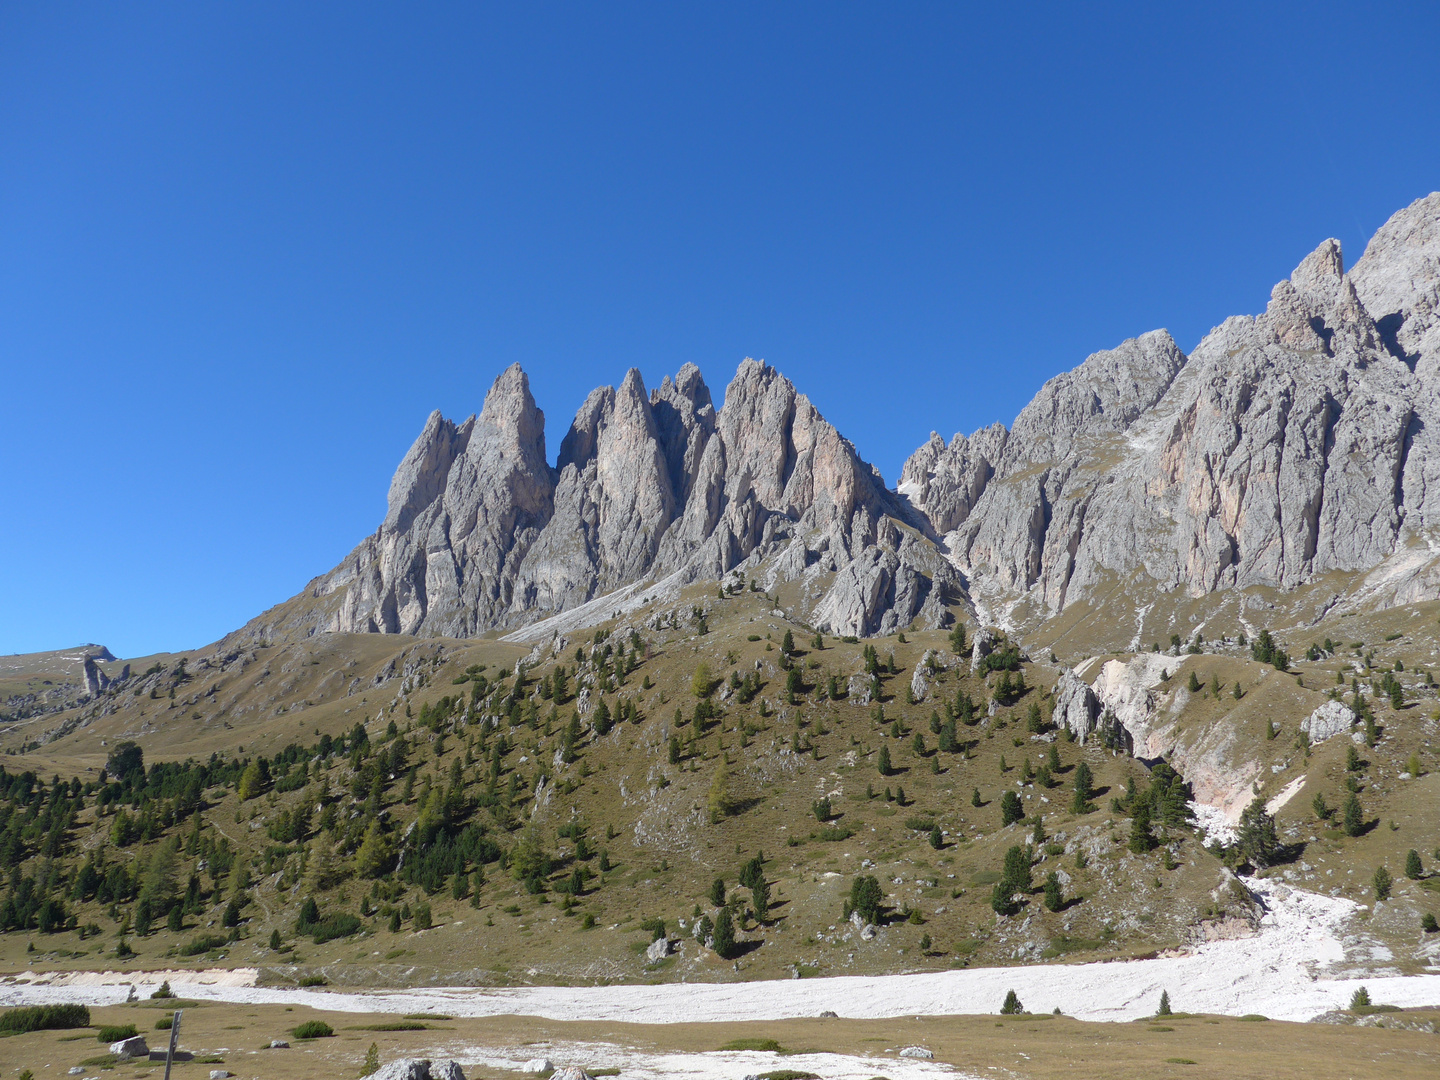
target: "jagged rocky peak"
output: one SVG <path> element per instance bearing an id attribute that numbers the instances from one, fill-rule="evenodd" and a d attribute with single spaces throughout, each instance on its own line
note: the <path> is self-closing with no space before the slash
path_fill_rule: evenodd
<path id="1" fill-rule="evenodd" d="M 1234 586 L 1299 587 L 1330 571 L 1365 571 L 1390 558 L 1409 560 L 1391 583 L 1393 601 L 1435 595 L 1440 573 L 1432 561 L 1405 554 L 1418 538 L 1429 542 L 1440 528 L 1440 490 L 1427 480 L 1440 463 L 1431 433 L 1440 421 L 1440 398 L 1422 375 L 1439 360 L 1440 195 L 1431 195 L 1396 215 L 1380 230 L 1353 271 L 1346 274 L 1340 244 L 1327 239 L 1276 286 L 1263 315 L 1227 319 L 1186 356 L 1163 330 L 1141 336 L 1050 381 L 1018 417 L 996 458 L 975 453 L 975 437 L 945 447 L 934 437 L 907 462 L 904 491 L 947 539 L 952 557 L 983 587 L 1014 599 L 1030 597 L 1051 613 L 1079 599 L 1095 599 L 1135 576 L 1194 597 Z"/>
<path id="2" fill-rule="evenodd" d="M 1440 373 L 1440 191 L 1416 201 L 1390 218 L 1376 233 L 1350 275 L 1361 303 L 1372 314 L 1386 349 L 1424 379 Z"/>
<path id="3" fill-rule="evenodd" d="M 526 624 L 648 577 L 679 573 L 681 582 L 713 577 L 777 556 L 769 579 L 811 575 L 811 607 L 828 612 L 839 632 L 864 632 L 886 620 L 945 619 L 943 600 L 954 592 L 955 574 L 933 551 L 917 552 L 906 534 L 883 522 L 906 512 L 875 471 L 788 380 L 765 363 L 745 359 L 727 389 L 724 408 L 717 412 L 699 369 L 688 363 L 651 393 L 633 368 L 617 387 L 599 387 L 585 399 L 564 437 L 553 469 L 545 461 L 544 419 L 517 364 L 497 377 L 480 414 L 457 425 L 433 413 L 392 481 L 387 517 L 378 530 L 310 591 L 319 596 L 344 593 L 323 626 L 340 631 L 465 635 Z M 835 582 L 822 589 L 819 575 L 834 575 Z"/>
<path id="4" fill-rule="evenodd" d="M 1440 292 L 1440 200 L 1437 193 L 1392 216 L 1348 273 L 1338 241 L 1324 241 L 1275 287 L 1262 315 L 1229 317 L 1186 355 L 1164 329 L 1134 337 L 1047 381 L 1008 429 L 999 423 L 946 443 L 935 434 L 907 462 L 895 492 L 793 384 L 768 364 L 742 361 L 717 411 L 699 369 L 689 363 L 648 393 L 638 370 L 588 395 L 562 440 L 554 467 L 546 461 L 544 419 L 517 364 L 497 377 L 478 416 L 457 425 L 434 413 L 396 472 L 384 521 L 338 568 L 312 584 L 314 629 L 467 636 L 496 628 L 517 628 L 637 582 L 672 576 L 679 584 L 740 571 L 767 582 L 800 581 L 799 615 L 845 635 L 942 624 L 973 585 L 1001 612 L 1021 607 L 1034 619 L 1129 589 L 1138 607 L 1169 591 L 1192 598 L 1232 587 L 1298 588 L 1333 572 L 1369 572 L 1382 565 L 1386 602 L 1402 602 L 1440 595 L 1440 482 Z"/>

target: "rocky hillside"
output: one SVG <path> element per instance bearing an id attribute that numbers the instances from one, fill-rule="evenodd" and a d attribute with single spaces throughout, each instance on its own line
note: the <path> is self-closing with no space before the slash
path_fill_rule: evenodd
<path id="1" fill-rule="evenodd" d="M 1440 397 L 1434 380 L 1440 365 L 1440 200 L 1438 192 L 1393 215 L 1347 274 L 1337 240 L 1326 240 L 1274 289 L 1264 314 L 1226 319 L 1187 357 L 1165 331 L 1155 331 L 1088 358 L 1079 368 L 1050 380 L 1008 431 L 997 425 L 945 443 L 935 434 L 906 464 L 899 489 L 928 517 L 956 565 L 1001 609 L 1028 600 L 1031 616 L 1050 617 L 1078 601 L 1098 602 L 1126 581 L 1134 592 L 1199 597 L 1221 590 L 1289 590 L 1373 570 L 1371 606 L 1435 597 L 1440 575 L 1432 549 L 1440 521 L 1440 495 L 1432 481 L 1440 465 Z"/>

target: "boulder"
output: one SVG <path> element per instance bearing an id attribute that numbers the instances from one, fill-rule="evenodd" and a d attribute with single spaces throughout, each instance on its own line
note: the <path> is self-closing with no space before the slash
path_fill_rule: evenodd
<path id="1" fill-rule="evenodd" d="M 972 643 L 970 671 L 972 675 L 979 672 L 982 662 L 993 650 L 997 641 L 996 636 L 988 629 L 981 627 L 976 630 Z"/>
<path id="2" fill-rule="evenodd" d="M 647 963 L 656 963 L 671 955 L 671 941 L 666 937 L 660 937 L 651 943 L 646 952 Z"/>
<path id="3" fill-rule="evenodd" d="M 273 1039 L 269 1045 L 271 1049 L 285 1048 L 289 1048 L 289 1044 L 288 1041 L 281 1039 Z"/>
<path id="4" fill-rule="evenodd" d="M 912 674 L 910 686 L 912 696 L 915 702 L 919 703 L 924 701 L 929 691 L 930 663 L 935 656 L 934 650 L 927 650 L 916 665 Z"/>
<path id="5" fill-rule="evenodd" d="M 907 1046 L 899 1051 L 899 1056 L 906 1058 L 928 1060 L 934 1057 L 933 1052 L 925 1048 L 917 1046 Z"/>
<path id="6" fill-rule="evenodd" d="M 402 1058 L 385 1064 L 366 1080 L 465 1080 L 463 1071 L 457 1062 L 450 1060 L 434 1062 L 428 1059 Z"/>
<path id="7" fill-rule="evenodd" d="M 871 678 L 867 675 L 857 674 L 849 677 L 847 684 L 847 698 L 851 704 L 863 706 L 871 704 L 873 699 L 871 694 L 872 684 Z"/>
<path id="8" fill-rule="evenodd" d="M 573 1065 L 569 1065 L 561 1068 L 552 1074 L 551 1080 L 593 1080 L 590 1074 L 581 1067 Z"/>
<path id="9" fill-rule="evenodd" d="M 110 1054 L 121 1057 L 137 1057 L 148 1056 L 149 1049 L 144 1037 L 137 1035 L 129 1038 L 120 1040 L 110 1044 L 109 1049 Z"/>
<path id="10" fill-rule="evenodd" d="M 1318 744 L 1338 734 L 1348 731 L 1358 720 L 1356 713 L 1342 702 L 1336 701 L 1327 701 L 1314 710 L 1311 715 L 1301 722 L 1300 729 L 1306 732 L 1312 745 Z"/>
<path id="11" fill-rule="evenodd" d="M 547 1073 L 553 1070 L 554 1067 L 549 1059 L 544 1057 L 539 1057 L 526 1062 L 522 1069 L 523 1072 L 532 1073 Z"/>

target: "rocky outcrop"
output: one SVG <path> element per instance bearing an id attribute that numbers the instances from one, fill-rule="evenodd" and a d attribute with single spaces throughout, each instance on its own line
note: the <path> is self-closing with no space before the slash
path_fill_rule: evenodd
<path id="1" fill-rule="evenodd" d="M 1224 321 L 1187 358 L 1164 331 L 1155 331 L 1087 359 L 1080 367 L 1047 383 L 1006 434 L 991 428 L 945 446 L 934 436 L 905 465 L 903 490 L 945 538 L 959 568 L 996 593 L 1033 599 L 1051 614 L 1081 599 L 1097 600 L 1119 581 L 1139 577 L 1192 596 L 1232 587 L 1294 588 L 1330 571 L 1368 571 L 1389 559 L 1406 558 L 1401 581 L 1389 583 L 1395 601 L 1434 596 L 1440 587 L 1432 557 L 1412 555 L 1440 531 L 1440 395 L 1430 374 L 1440 363 L 1440 196 L 1438 192 L 1396 214 L 1377 234 L 1351 273 L 1345 272 L 1338 242 L 1327 240 L 1274 289 L 1264 314 Z"/>
<path id="2" fill-rule="evenodd" d="M 1352 709 L 1341 702 L 1332 700 L 1322 704 L 1300 723 L 1300 729 L 1305 732 L 1312 745 L 1318 744 L 1336 735 L 1348 732 L 1359 719 Z"/>
<path id="3" fill-rule="evenodd" d="M 370 1076 L 369 1080 L 466 1080 L 461 1066 L 453 1060 L 435 1061 L 428 1059 L 402 1058 L 387 1063 Z"/>
<path id="4" fill-rule="evenodd" d="M 1101 713 L 1101 705 L 1093 689 L 1072 671 L 1066 668 L 1060 675 L 1053 692 L 1054 701 L 1052 719 L 1057 728 L 1070 731 L 1082 745 L 1094 732 Z"/>
<path id="5" fill-rule="evenodd" d="M 940 627 L 949 620 L 948 605 L 963 597 L 963 585 L 952 565 L 914 525 L 924 524 L 790 382 L 763 362 L 742 362 L 717 413 L 699 369 L 689 364 L 648 394 L 638 371 L 630 370 L 618 388 L 602 387 L 589 394 L 561 443 L 554 468 L 546 462 L 544 419 L 517 364 L 497 377 L 478 416 L 456 424 L 434 412 L 395 472 L 385 521 L 339 567 L 310 585 L 310 596 L 329 600 L 314 607 L 308 630 L 465 636 L 533 623 L 649 578 L 676 574 L 681 582 L 763 570 L 768 584 L 807 577 L 803 614 L 818 627 L 839 635 L 889 632 L 910 626 Z M 291 612 L 278 611 L 249 628 L 264 635 Z"/>

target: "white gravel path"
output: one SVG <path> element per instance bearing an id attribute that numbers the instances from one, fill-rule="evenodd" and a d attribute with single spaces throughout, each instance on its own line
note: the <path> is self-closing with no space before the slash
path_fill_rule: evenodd
<path id="1" fill-rule="evenodd" d="M 0 1005 L 69 1000 L 98 1006 L 124 1001 L 133 982 L 144 996 L 165 977 L 179 996 L 228 1002 L 301 1004 L 321 1009 L 362 1013 L 441 1012 L 455 1016 L 532 1015 L 555 1020 L 601 1020 L 643 1023 L 681 1023 L 814 1017 L 827 1010 L 851 1018 L 994 1013 L 1012 987 L 1030 1012 L 1060 1010 L 1083 1020 L 1126 1021 L 1154 1013 L 1162 990 L 1168 990 L 1175 1010 L 1236 1015 L 1256 1013 L 1277 1019 L 1302 1021 L 1347 1005 L 1355 988 L 1363 982 L 1374 1001 L 1406 1007 L 1440 1004 L 1440 974 L 1340 979 L 1326 974 L 1343 959 L 1343 925 L 1357 909 L 1354 903 L 1259 880 L 1248 883 L 1268 908 L 1258 936 L 1210 943 L 1182 956 L 1123 962 L 965 969 L 938 973 L 757 982 L 621 985 L 601 987 L 433 988 L 392 991 L 305 990 L 254 986 L 255 971 L 55 974 L 25 973 L 0 979 Z"/>

